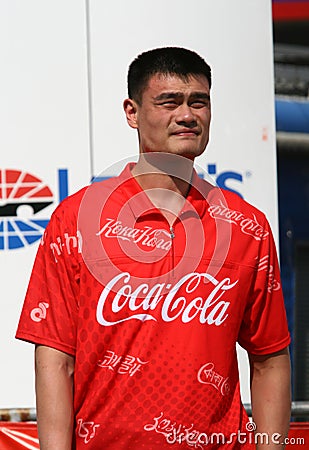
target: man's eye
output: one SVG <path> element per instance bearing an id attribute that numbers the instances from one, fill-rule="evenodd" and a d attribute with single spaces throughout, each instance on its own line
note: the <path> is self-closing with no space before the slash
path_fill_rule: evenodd
<path id="1" fill-rule="evenodd" d="M 176 106 L 177 104 L 178 103 L 174 100 L 167 100 L 163 102 L 162 101 L 162 105 L 171 106 Z"/>
<path id="2" fill-rule="evenodd" d="M 201 100 L 194 100 L 196 101 L 192 102 L 190 106 L 194 108 L 198 108 L 209 107 L 209 101 Z"/>

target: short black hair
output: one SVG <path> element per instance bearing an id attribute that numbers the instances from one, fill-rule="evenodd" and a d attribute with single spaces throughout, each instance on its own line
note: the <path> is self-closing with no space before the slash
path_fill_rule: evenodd
<path id="1" fill-rule="evenodd" d="M 150 78 L 155 74 L 172 75 L 176 75 L 185 80 L 191 75 L 204 75 L 208 81 L 211 88 L 211 69 L 204 59 L 195 52 L 181 47 L 163 47 L 147 51 L 142 53 L 135 58 L 129 67 L 127 79 L 128 89 L 128 94 L 129 98 L 133 99 L 139 103 L 141 103 L 143 92 L 147 85 Z"/>

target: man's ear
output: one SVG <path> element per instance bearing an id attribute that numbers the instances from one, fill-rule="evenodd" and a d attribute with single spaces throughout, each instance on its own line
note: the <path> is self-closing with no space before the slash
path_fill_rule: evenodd
<path id="1" fill-rule="evenodd" d="M 135 129 L 139 128 L 138 127 L 137 118 L 137 105 L 135 101 L 131 99 L 125 99 L 123 105 L 124 109 L 129 126 Z"/>

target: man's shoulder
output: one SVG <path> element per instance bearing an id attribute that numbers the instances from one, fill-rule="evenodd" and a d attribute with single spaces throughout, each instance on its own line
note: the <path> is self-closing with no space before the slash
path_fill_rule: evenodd
<path id="1" fill-rule="evenodd" d="M 89 187 L 90 186 L 85 186 L 80 189 L 74 193 L 69 195 L 60 202 L 56 208 L 53 214 L 54 215 L 60 215 L 65 212 L 66 214 L 70 211 L 74 212 L 79 206 L 85 193 Z"/>
<path id="2" fill-rule="evenodd" d="M 224 190 L 224 193 L 227 199 L 229 206 L 232 208 L 238 209 L 244 212 L 256 215 L 257 216 L 265 216 L 264 212 L 254 205 L 239 195 L 235 193 L 228 190 Z"/>
<path id="3" fill-rule="evenodd" d="M 205 225 L 210 217 L 214 220 L 219 231 L 226 233 L 225 237 L 231 239 L 233 236 L 233 245 L 230 246 L 230 252 L 234 259 L 243 263 L 249 254 L 250 247 L 250 265 L 255 264 L 259 250 L 260 244 L 264 242 L 268 243 L 272 238 L 272 234 L 270 225 L 266 216 L 262 211 L 235 193 L 218 187 L 213 187 L 209 192 L 206 203 L 207 212 L 205 216 Z M 251 257 L 253 254 L 253 261 Z"/>

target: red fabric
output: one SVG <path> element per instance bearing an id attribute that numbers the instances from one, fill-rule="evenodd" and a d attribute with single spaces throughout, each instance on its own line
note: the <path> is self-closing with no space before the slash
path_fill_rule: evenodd
<path id="1" fill-rule="evenodd" d="M 114 449 L 169 449 L 173 439 L 182 447 L 192 447 L 192 440 L 200 439 L 205 446 L 205 434 L 221 433 L 229 439 L 231 433 L 246 432 L 248 418 L 241 404 L 235 345 L 238 340 L 251 353 L 262 354 L 276 352 L 290 343 L 283 303 L 277 259 L 270 228 L 263 214 L 235 195 L 212 187 L 195 175 L 186 203 L 171 229 L 168 223 L 131 176 L 128 166 L 120 177 L 95 184 L 67 199 L 57 208 L 47 229 L 35 263 L 17 334 L 18 338 L 47 345 L 76 356 L 75 377 L 76 448 L 89 450 Z M 235 438 L 220 447 L 225 449 L 252 448 L 250 443 L 240 445 Z M 208 445 L 207 449 L 218 448 L 218 444 Z"/>
<path id="2" fill-rule="evenodd" d="M 1 450 L 26 450 L 24 449 L 32 450 L 39 449 L 39 443 L 38 439 L 36 423 L 28 423 L 0 422 L 0 446 Z"/>

